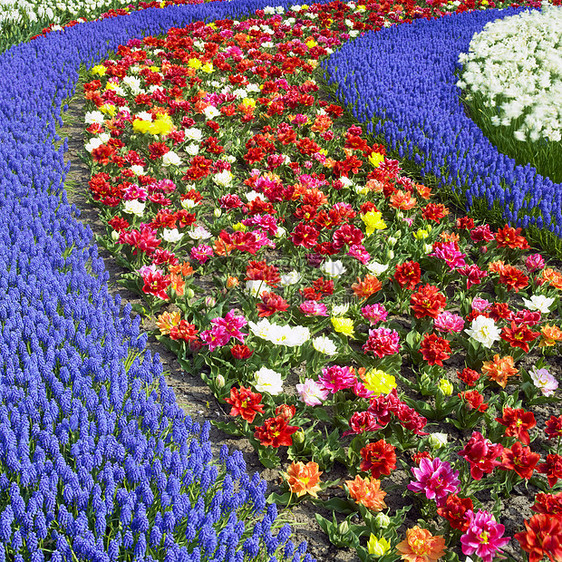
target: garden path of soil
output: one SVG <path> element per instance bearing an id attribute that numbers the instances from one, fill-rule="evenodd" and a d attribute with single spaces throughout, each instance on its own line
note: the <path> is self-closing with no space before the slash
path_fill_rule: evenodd
<path id="1" fill-rule="evenodd" d="M 80 158 L 84 153 L 84 101 L 79 90 L 70 103 L 65 118 L 65 125 L 57 132 L 61 138 L 68 138 L 68 151 L 65 158 L 72 163 L 66 182 L 66 190 L 69 203 L 74 205 L 82 212 L 78 220 L 90 226 L 95 235 L 106 235 L 105 227 L 98 217 L 98 211 L 90 201 L 88 194 L 89 168 Z M 147 348 L 160 356 L 168 385 L 174 390 L 178 404 L 187 414 L 200 423 L 207 421 L 229 421 L 228 410 L 216 400 L 202 380 L 184 371 L 173 354 L 153 337 L 149 337 Z M 355 562 L 359 560 L 355 552 L 349 549 L 340 549 L 331 544 L 315 519 L 315 512 L 331 520 L 332 516 L 328 511 L 308 503 L 302 503 L 283 514 L 293 528 L 293 541 L 297 544 L 305 539 L 309 545 L 308 552 L 320 562 Z M 264 469 L 250 443 L 245 439 L 233 437 L 211 426 L 210 438 L 216 456 L 222 445 L 226 444 L 230 450 L 239 449 L 244 455 L 249 473 L 258 471 L 268 483 L 268 493 L 277 491 L 282 480 L 278 470 Z M 506 526 L 505 534 L 512 537 L 514 533 L 523 529 L 523 520 L 531 516 L 529 497 L 533 497 L 538 490 L 531 486 L 526 490 L 522 482 L 513 491 L 509 499 L 503 503 L 501 522 Z M 120 293 L 123 303 L 142 304 L 139 296 L 120 286 L 117 281 L 124 270 L 103 247 L 99 247 L 98 251 L 109 274 L 109 287 L 112 294 Z M 395 470 L 389 478 L 393 491 L 385 498 L 391 514 L 406 504 L 400 490 L 405 490 L 411 476 L 404 470 Z M 559 415 L 558 408 L 552 405 L 535 409 L 537 425 L 543 428 L 546 419 L 552 414 Z M 509 560 L 520 562 L 522 558 L 516 541 L 512 539 L 505 550 Z M 406 519 L 407 527 L 400 530 L 402 536 L 407 528 L 415 525 L 420 514 L 415 505 Z M 329 476 L 330 480 L 351 478 L 343 466 L 336 466 Z M 487 494 L 477 494 L 487 509 L 491 509 L 494 503 Z M 342 488 L 331 488 L 324 499 L 338 495 L 346 497 Z M 145 317 L 141 325 L 142 329 L 149 331 L 155 328 L 155 324 Z M 560 379 L 562 359 L 556 357 L 556 373 Z M 452 430 L 452 425 L 436 431 Z M 281 468 L 287 469 L 288 461 Z"/>

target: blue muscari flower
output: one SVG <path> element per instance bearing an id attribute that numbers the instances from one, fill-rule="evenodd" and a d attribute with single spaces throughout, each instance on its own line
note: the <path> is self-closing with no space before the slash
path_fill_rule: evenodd
<path id="1" fill-rule="evenodd" d="M 278 537 L 279 542 L 283 544 L 287 542 L 289 539 L 292 531 L 290 525 L 286 524 L 279 530 Z"/>
<path id="2" fill-rule="evenodd" d="M 277 549 L 280 545 L 278 538 L 270 535 L 265 536 L 265 542 L 267 551 L 270 555 L 276 552 Z"/>
<path id="3" fill-rule="evenodd" d="M 108 548 L 108 552 L 109 558 L 111 562 L 118 562 L 119 558 L 120 548 L 123 543 L 121 532 L 119 531 L 116 537 L 110 540 Z"/>
<path id="4" fill-rule="evenodd" d="M 140 559 L 144 558 L 146 554 L 146 547 L 147 549 L 146 538 L 143 530 L 139 536 L 135 545 L 134 550 L 134 556 Z"/>
<path id="5" fill-rule="evenodd" d="M 22 547 L 23 543 L 21 531 L 17 528 L 12 535 L 10 542 L 9 540 L 9 545 L 15 550 L 13 551 L 17 551 Z"/>
<path id="6" fill-rule="evenodd" d="M 260 548 L 259 539 L 256 537 L 249 537 L 243 544 L 243 549 L 246 554 L 250 557 L 256 557 L 259 553 Z"/>
<path id="7" fill-rule="evenodd" d="M 295 553 L 295 557 L 293 559 L 297 556 L 299 556 L 299 560 L 300 560 L 300 556 L 304 555 L 306 551 L 307 547 L 307 543 L 306 541 L 302 541 L 297 548 Z"/>
<path id="8" fill-rule="evenodd" d="M 45 558 L 45 557 L 42 550 L 35 550 L 31 555 L 30 562 L 44 562 Z M 2 559 L 0 555 L 0 562 L 1 562 Z"/>
<path id="9" fill-rule="evenodd" d="M 162 538 L 162 533 L 159 527 L 154 525 L 151 529 L 150 533 L 150 537 L 149 541 L 151 546 L 156 547 L 160 545 Z"/>
<path id="10" fill-rule="evenodd" d="M 14 520 L 14 513 L 11 505 L 7 505 L 3 512 L 0 515 L 0 539 L 5 542 L 9 541 L 10 537 L 12 533 L 12 523 Z"/>
<path id="11" fill-rule="evenodd" d="M 23 499 L 20 494 L 20 490 L 17 484 L 15 482 L 10 485 L 10 498 L 11 506 L 17 520 L 22 520 L 25 514 L 26 505 Z"/>
<path id="12" fill-rule="evenodd" d="M 128 528 L 123 536 L 123 547 L 126 549 L 130 549 L 133 547 L 134 543 L 134 539 L 132 531 Z"/>
<path id="13" fill-rule="evenodd" d="M 142 503 L 138 505 L 137 510 L 132 522 L 131 528 L 135 533 L 139 532 L 143 534 L 147 532 L 150 526 L 147 516 L 146 511 L 146 506 Z"/>
<path id="14" fill-rule="evenodd" d="M 164 515 L 162 530 L 167 533 L 173 531 L 174 527 L 175 529 L 176 520 L 173 512 L 169 511 L 166 511 Z"/>
<path id="15" fill-rule="evenodd" d="M 295 550 L 294 542 L 290 541 L 286 544 L 284 551 L 284 557 L 288 559 L 288 558 L 292 556 Z"/>
<path id="16" fill-rule="evenodd" d="M 198 542 L 205 556 L 209 556 L 213 554 L 217 547 L 218 542 L 216 533 L 213 527 L 208 525 L 204 525 L 201 529 Z"/>

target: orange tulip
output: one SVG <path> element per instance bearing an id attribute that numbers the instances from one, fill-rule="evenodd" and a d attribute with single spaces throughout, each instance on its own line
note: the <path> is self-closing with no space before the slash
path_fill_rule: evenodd
<path id="1" fill-rule="evenodd" d="M 386 496 L 386 492 L 380 489 L 381 483 L 378 479 L 371 477 L 362 478 L 360 475 L 357 475 L 354 480 L 346 481 L 350 496 L 358 503 L 371 510 L 377 512 L 387 507 L 384 501 L 384 497 Z"/>
<path id="2" fill-rule="evenodd" d="M 397 550 L 403 560 L 410 562 L 435 562 L 444 555 L 445 549 L 445 539 L 441 536 L 433 536 L 429 530 L 423 529 L 416 525 L 416 526 L 406 531 L 406 539 L 397 545 Z"/>
<path id="3" fill-rule="evenodd" d="M 488 377 L 498 383 L 503 389 L 506 386 L 508 377 L 516 375 L 519 371 L 514 366 L 514 359 L 510 356 L 505 356 L 500 358 L 498 354 L 495 354 L 493 360 L 484 362 L 482 368 L 482 372 L 488 375 Z"/>
<path id="4" fill-rule="evenodd" d="M 282 473 L 289 485 L 291 492 L 296 494 L 299 497 L 308 493 L 317 498 L 317 493 L 320 489 L 319 478 L 322 473 L 319 469 L 317 462 L 308 462 L 305 466 L 304 462 L 298 462 L 293 462 L 288 468 L 287 473 Z"/>

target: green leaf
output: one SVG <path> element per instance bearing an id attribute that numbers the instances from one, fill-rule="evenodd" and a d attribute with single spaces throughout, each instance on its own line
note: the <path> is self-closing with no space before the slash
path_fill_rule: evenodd
<path id="1" fill-rule="evenodd" d="M 340 498 L 334 497 L 326 501 L 320 500 L 315 501 L 315 503 L 319 503 L 327 509 L 338 513 L 347 515 L 348 514 L 354 513 L 357 511 L 355 503 L 350 500 Z"/>
<path id="2" fill-rule="evenodd" d="M 265 468 L 277 468 L 280 464 L 280 460 L 278 456 L 277 451 L 273 448 L 268 448 L 260 446 L 257 450 L 259 459 L 262 464 Z"/>
<path id="3" fill-rule="evenodd" d="M 316 514 L 316 518 L 319 525 L 328 536 L 331 543 L 340 548 L 345 547 L 356 548 L 359 544 L 358 536 L 356 533 L 357 530 L 355 525 L 350 525 L 347 519 L 339 525 L 338 523 L 335 514 L 333 514 L 333 523 L 318 514 Z"/>
<path id="4" fill-rule="evenodd" d="M 328 535 L 332 532 L 333 532 L 333 528 L 337 526 L 319 514 L 315 514 L 315 517 L 321 529 Z"/>
<path id="5" fill-rule="evenodd" d="M 244 436 L 244 431 L 233 421 L 228 422 L 224 422 L 213 420 L 211 420 L 212 425 L 230 435 L 237 436 Z"/>
<path id="6" fill-rule="evenodd" d="M 282 494 L 271 493 L 266 500 L 269 503 L 274 503 L 282 505 L 287 506 L 291 500 L 291 496 L 292 496 L 291 492 L 286 492 Z"/>
<path id="7" fill-rule="evenodd" d="M 332 423 L 332 417 L 326 409 L 322 408 L 315 408 L 313 411 L 312 415 L 317 419 L 320 421 L 326 422 L 328 423 Z"/>

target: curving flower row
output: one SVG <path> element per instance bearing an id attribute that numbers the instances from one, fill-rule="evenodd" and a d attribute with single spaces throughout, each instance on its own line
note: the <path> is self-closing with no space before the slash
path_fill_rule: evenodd
<path id="1" fill-rule="evenodd" d="M 506 225 L 496 230 L 469 217 L 456 217 L 427 187 L 403 175 L 399 164 L 359 126 L 345 121 L 343 107 L 322 95 L 319 62 L 353 37 L 387 37 L 386 26 L 441 15 L 441 11 L 405 3 L 388 5 L 332 2 L 323 5 L 266 7 L 247 18 L 224 17 L 171 29 L 165 36 L 131 40 L 117 47 L 115 57 L 92 66 L 83 90 L 89 104 L 85 117 L 92 171 L 89 188 L 109 229 L 103 244 L 130 264 L 122 282 L 145 295 L 148 311 L 155 317 L 159 338 L 175 352 L 185 369 L 202 375 L 233 419 L 220 427 L 250 440 L 266 467 L 285 466 L 286 492 L 272 497 L 287 504 L 309 497 L 347 518 L 337 523 L 317 518 L 335 544 L 353 547 L 362 559 L 383 556 L 404 558 L 476 555 L 488 562 L 516 544 L 533 556 L 559 556 L 562 543 L 559 497 L 554 486 L 562 475 L 557 439 L 561 421 L 554 407 L 548 420 L 536 420 L 533 408 L 558 401 L 557 366 L 552 359 L 562 338 L 559 316 L 562 276 L 531 248 L 521 229 Z M 502 513 L 511 494 L 525 497 L 528 481 L 542 491 L 528 501 L 537 515 L 517 513 L 516 542 L 507 535 Z M 325 480 L 337 462 L 349 475 L 342 483 Z M 387 509 L 385 498 L 405 493 L 403 509 Z M 394 27 L 416 30 L 434 21 Z M 418 519 L 436 523 L 431 529 L 414 524 Z M 357 83 L 370 78 L 355 74 Z"/>
<path id="2" fill-rule="evenodd" d="M 435 176 L 441 186 L 450 186 L 467 203 L 467 208 L 479 207 L 483 216 L 492 211 L 513 225 L 552 232 L 559 238 L 562 234 L 560 187 L 548 178 L 540 176 L 531 166 L 519 166 L 510 158 L 497 150 L 465 113 L 456 84 L 459 54 L 466 52 L 473 35 L 481 31 L 485 24 L 498 18 L 517 14 L 517 9 L 476 11 L 428 21 L 422 20 L 408 26 L 395 26 L 375 34 L 367 34 L 346 45 L 323 64 L 330 78 L 337 86 L 338 95 L 353 107 L 353 114 L 361 121 L 367 122 L 367 130 L 381 136 L 394 149 L 420 166 L 423 174 Z"/>

